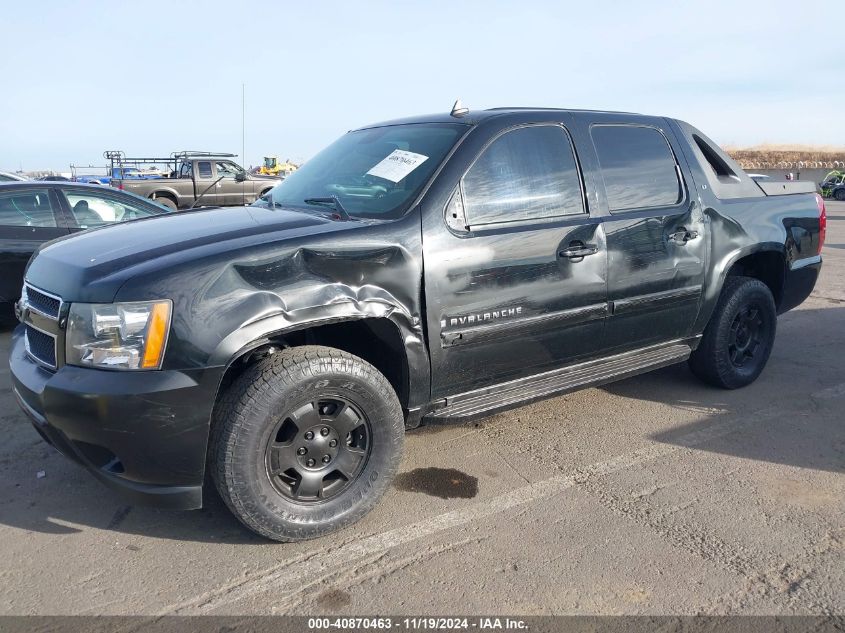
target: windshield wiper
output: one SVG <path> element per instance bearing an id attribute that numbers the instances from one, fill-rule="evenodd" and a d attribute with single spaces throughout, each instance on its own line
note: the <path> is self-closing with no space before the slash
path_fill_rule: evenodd
<path id="1" fill-rule="evenodd" d="M 351 220 L 351 217 L 342 204 L 337 196 L 333 195 L 328 197 L 320 197 L 308 198 L 303 201 L 307 204 L 316 205 L 330 204 L 334 207 L 336 214 L 341 220 L 346 221 Z"/>

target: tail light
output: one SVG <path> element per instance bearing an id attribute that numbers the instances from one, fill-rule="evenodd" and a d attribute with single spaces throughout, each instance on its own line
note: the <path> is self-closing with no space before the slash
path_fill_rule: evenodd
<path id="1" fill-rule="evenodd" d="M 817 254 L 820 255 L 826 238 L 827 220 L 825 204 L 823 197 L 816 192 L 816 200 L 819 211 L 819 231 L 818 250 Z"/>

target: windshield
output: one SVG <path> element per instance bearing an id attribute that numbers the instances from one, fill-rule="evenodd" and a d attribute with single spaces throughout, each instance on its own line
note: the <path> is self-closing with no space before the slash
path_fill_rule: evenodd
<path id="1" fill-rule="evenodd" d="M 265 197 L 265 202 L 274 206 L 320 208 L 304 200 L 336 196 L 351 216 L 375 218 L 393 218 L 401 216 L 413 202 L 419 192 L 460 137 L 469 127 L 464 124 L 442 124 L 427 123 L 390 126 L 354 131 L 346 134 L 288 176 Z"/>

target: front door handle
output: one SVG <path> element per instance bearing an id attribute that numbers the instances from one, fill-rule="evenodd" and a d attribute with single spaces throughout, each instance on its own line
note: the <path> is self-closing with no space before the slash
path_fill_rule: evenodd
<path id="1" fill-rule="evenodd" d="M 675 232 L 668 235 L 667 237 L 667 241 L 672 241 L 680 243 L 685 243 L 691 240 L 695 239 L 699 237 L 699 233 L 696 231 L 689 231 L 682 227 L 682 228 Z"/>
<path id="2" fill-rule="evenodd" d="M 597 253 L 599 249 L 596 245 L 588 244 L 578 241 L 572 243 L 567 247 L 559 252 L 559 256 L 562 258 L 577 259 Z"/>

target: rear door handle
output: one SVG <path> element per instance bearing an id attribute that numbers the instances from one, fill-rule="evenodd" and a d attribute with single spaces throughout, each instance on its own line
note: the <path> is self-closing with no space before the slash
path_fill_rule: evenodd
<path id="1" fill-rule="evenodd" d="M 573 259 L 580 258 L 598 253 L 598 248 L 596 245 L 586 244 L 579 242 L 573 242 L 570 246 L 558 252 L 560 257 Z"/>
<path id="2" fill-rule="evenodd" d="M 683 228 L 667 236 L 667 241 L 672 241 L 681 243 L 685 243 L 691 240 L 695 239 L 699 237 L 699 233 L 696 231 L 688 231 Z"/>

